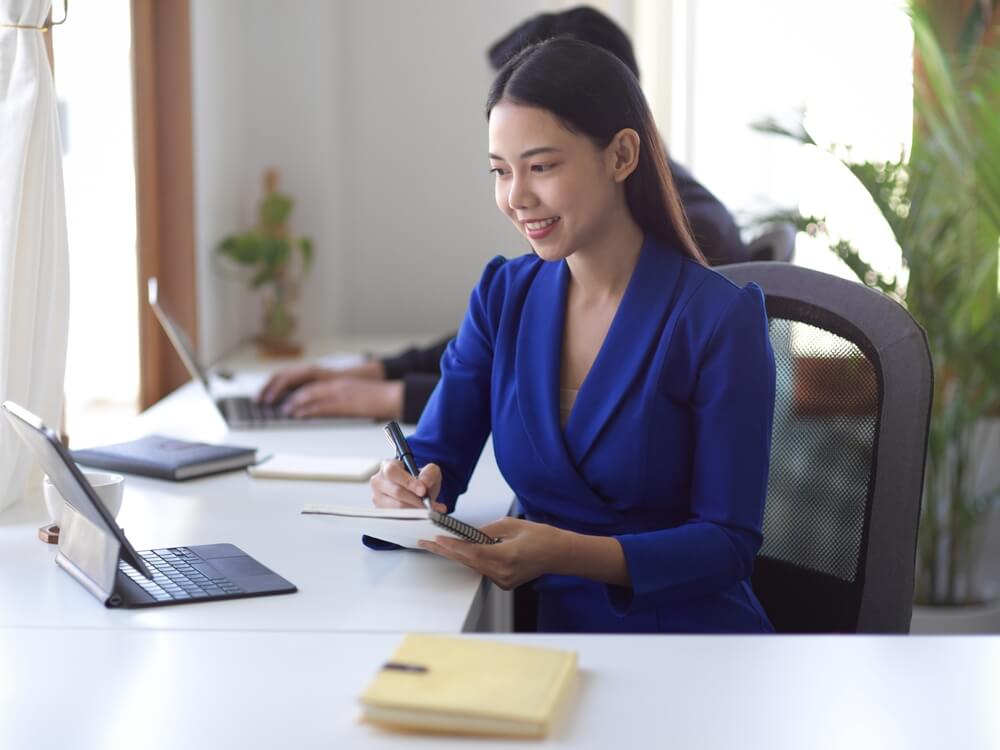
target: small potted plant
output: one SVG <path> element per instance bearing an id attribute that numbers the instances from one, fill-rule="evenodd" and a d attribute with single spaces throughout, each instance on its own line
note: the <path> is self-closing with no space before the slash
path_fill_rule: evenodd
<path id="1" fill-rule="evenodd" d="M 298 356 L 303 348 L 294 338 L 296 322 L 293 312 L 301 282 L 311 266 L 313 257 L 312 241 L 305 237 L 296 239 L 290 236 L 287 223 L 293 208 L 293 199 L 277 190 L 278 174 L 272 169 L 266 171 L 264 177 L 264 196 L 259 205 L 257 228 L 227 236 L 218 244 L 217 251 L 222 257 L 249 270 L 248 282 L 251 289 L 264 291 L 264 310 L 261 330 L 256 339 L 259 350 L 264 356 Z"/>

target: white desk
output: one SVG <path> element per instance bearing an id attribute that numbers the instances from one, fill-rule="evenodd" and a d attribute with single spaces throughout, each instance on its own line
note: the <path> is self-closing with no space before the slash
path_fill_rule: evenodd
<path id="1" fill-rule="evenodd" d="M 297 513 L 303 504 L 314 502 L 368 503 L 367 485 L 256 481 L 240 473 L 179 484 L 129 477 L 120 522 L 138 548 L 232 541 L 300 586 L 296 595 L 140 610 L 106 610 L 54 563 L 55 549 L 36 540 L 35 531 L 46 520 L 40 501 L 0 514 L 0 748 L 181 748 L 526 747 L 527 743 L 393 736 L 356 724 L 356 698 L 405 631 L 457 632 L 475 620 L 487 590 L 475 574 L 450 562 L 417 552 L 378 553 L 363 548 L 358 539 Z M 548 745 L 577 748 L 891 748 L 999 748 L 1000 740 L 1000 638 L 521 636 L 522 641 L 578 649 L 583 676 L 569 713 Z M 385 455 L 386 449 L 378 425 L 345 426 L 334 430 L 230 433 L 200 392 L 188 385 L 137 420 L 136 435 L 157 430 L 185 437 L 258 445 L 265 451 Z M 460 508 L 461 517 L 479 524 L 504 514 L 511 496 L 487 450 Z"/>
<path id="2" fill-rule="evenodd" d="M 136 549 L 229 542 L 241 548 L 298 586 L 298 594 L 137 610 L 107 610 L 54 563 L 56 548 L 38 541 L 36 529 L 47 520 L 40 502 L 21 504 L 0 517 L 0 627 L 85 627 L 308 631 L 425 631 L 454 632 L 474 627 L 491 589 L 471 570 L 420 551 L 376 552 L 363 547 L 358 534 L 341 532 L 329 520 L 300 515 L 301 506 L 311 503 L 371 504 L 368 484 L 255 480 L 240 472 L 178 483 L 128 476 L 119 522 Z M 195 439 L 258 446 L 263 454 L 275 452 L 333 455 L 387 456 L 390 452 L 379 424 L 367 423 L 330 428 L 230 432 L 201 391 L 189 383 L 141 416 L 135 426 L 136 436 L 155 431 Z M 513 495 L 498 472 L 488 444 L 467 494 L 460 500 L 458 517 L 478 525 L 506 515 Z"/>
<path id="3" fill-rule="evenodd" d="M 474 748 L 551 746 L 577 748 L 765 749 L 983 750 L 1000 747 L 1000 642 L 997 638 L 554 636 L 519 636 L 521 642 L 575 649 L 580 655 L 581 678 L 568 712 L 547 744 L 391 735 L 357 723 L 356 698 L 399 641 L 399 635 L 369 634 L 0 629 L 0 747 L 86 750 L 208 748 Z"/>

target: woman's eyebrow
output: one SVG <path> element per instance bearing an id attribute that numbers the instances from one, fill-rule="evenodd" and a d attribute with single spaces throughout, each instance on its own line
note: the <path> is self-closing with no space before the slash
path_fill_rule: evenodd
<path id="1" fill-rule="evenodd" d="M 539 154 L 548 153 L 555 153 L 560 151 L 560 149 L 553 147 L 539 147 L 525 150 L 520 156 L 521 159 L 526 159 Z"/>
<path id="2" fill-rule="evenodd" d="M 546 153 L 558 153 L 560 149 L 553 147 L 536 147 L 522 152 L 519 158 L 522 159 L 526 159 L 539 154 Z M 489 152 L 489 154 L 489 158 L 501 161 L 507 161 L 502 157 Z"/>

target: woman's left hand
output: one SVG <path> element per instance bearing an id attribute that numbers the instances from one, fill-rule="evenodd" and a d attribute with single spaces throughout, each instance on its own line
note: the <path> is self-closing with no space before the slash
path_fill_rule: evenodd
<path id="1" fill-rule="evenodd" d="M 504 518 L 481 527 L 485 533 L 502 541 L 495 544 L 478 544 L 464 541 L 451 537 L 439 536 L 433 541 L 424 540 L 419 543 L 422 548 L 465 565 L 488 577 L 502 589 L 509 590 L 523 583 L 555 570 L 559 556 L 563 547 L 562 542 L 567 532 L 552 526 L 514 518 Z"/>

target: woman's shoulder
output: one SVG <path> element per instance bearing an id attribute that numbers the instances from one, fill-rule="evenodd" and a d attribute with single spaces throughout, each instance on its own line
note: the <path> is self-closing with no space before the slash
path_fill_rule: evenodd
<path id="1" fill-rule="evenodd" d="M 689 293 L 692 302 L 725 308 L 738 303 L 757 300 L 763 303 L 763 293 L 757 284 L 752 282 L 744 286 L 739 286 L 718 270 L 701 264 L 691 259 L 684 258 L 682 280 Z"/>
<path id="2" fill-rule="evenodd" d="M 684 259 L 682 278 L 684 301 L 681 312 L 688 322 L 706 333 L 713 331 L 722 319 L 743 316 L 767 320 L 763 293 L 759 286 L 753 282 L 741 287 L 717 270 L 700 264 L 693 260 Z"/>
<path id="3" fill-rule="evenodd" d="M 502 296 L 508 296 L 512 291 L 529 283 L 544 262 L 531 252 L 520 256 L 509 258 L 502 255 L 497 255 L 487 263 L 477 288 L 480 294 L 485 297 Z"/>
<path id="4" fill-rule="evenodd" d="M 503 273 L 508 278 L 516 278 L 521 276 L 534 274 L 544 262 L 535 253 L 527 253 L 509 258 L 503 255 L 498 255 L 491 259 L 486 267 L 488 273 Z"/>

